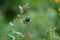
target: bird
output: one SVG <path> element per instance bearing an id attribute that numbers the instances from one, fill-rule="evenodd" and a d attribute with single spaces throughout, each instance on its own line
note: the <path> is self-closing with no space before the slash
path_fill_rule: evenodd
<path id="1" fill-rule="evenodd" d="M 24 21 L 22 22 L 26 23 L 29 23 L 30 21 L 30 17 L 26 17 Z"/>

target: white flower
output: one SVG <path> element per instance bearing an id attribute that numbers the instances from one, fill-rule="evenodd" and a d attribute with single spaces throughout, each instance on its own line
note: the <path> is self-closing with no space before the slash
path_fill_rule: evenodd
<path id="1" fill-rule="evenodd" d="M 21 16 L 22 15 L 17 15 L 17 18 L 20 18 Z"/>
<path id="2" fill-rule="evenodd" d="M 15 23 L 10 22 L 10 24 L 12 27 Z"/>
<path id="3" fill-rule="evenodd" d="M 15 33 L 22 36 L 23 37 L 25 36 L 20 32 L 13 31 L 13 33 Z"/>
<path id="4" fill-rule="evenodd" d="M 23 12 L 23 7 L 19 5 L 20 12 L 23 13 L 24 11 Z"/>
<path id="5" fill-rule="evenodd" d="M 22 6 L 20 4 L 19 6 L 20 12 L 23 13 L 24 13 L 24 10 L 28 9 L 26 8 L 31 8 L 29 7 L 29 3 L 26 3 L 26 4 Z"/>

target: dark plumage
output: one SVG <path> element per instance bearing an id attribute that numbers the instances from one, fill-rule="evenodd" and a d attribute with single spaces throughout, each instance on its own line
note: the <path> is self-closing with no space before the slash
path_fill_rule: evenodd
<path id="1" fill-rule="evenodd" d="M 30 17 L 26 17 L 25 21 L 28 22 L 30 22 Z"/>

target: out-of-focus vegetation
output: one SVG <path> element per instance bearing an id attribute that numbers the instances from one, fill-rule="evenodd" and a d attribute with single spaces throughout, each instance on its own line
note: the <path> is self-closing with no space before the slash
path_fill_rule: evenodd
<path id="1" fill-rule="evenodd" d="M 60 40 L 60 0 L 0 0 L 0 40 Z M 23 22 L 26 18 L 27 17 L 31 18 L 30 19 L 30 21 L 28 22 Z"/>

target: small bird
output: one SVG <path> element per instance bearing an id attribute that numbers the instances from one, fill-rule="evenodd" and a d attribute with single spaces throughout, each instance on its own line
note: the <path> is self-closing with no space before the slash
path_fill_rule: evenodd
<path id="1" fill-rule="evenodd" d="M 30 17 L 26 17 L 24 21 L 22 22 L 26 23 L 29 23 L 30 21 Z"/>

